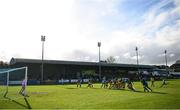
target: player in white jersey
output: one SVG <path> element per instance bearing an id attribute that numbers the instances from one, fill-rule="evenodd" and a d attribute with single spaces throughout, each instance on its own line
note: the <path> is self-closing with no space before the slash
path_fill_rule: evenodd
<path id="1" fill-rule="evenodd" d="M 24 95 L 22 96 L 27 96 L 25 92 L 26 86 L 27 86 L 27 82 L 25 78 L 22 82 L 22 87 L 20 91 L 19 90 L 19 94 Z"/>

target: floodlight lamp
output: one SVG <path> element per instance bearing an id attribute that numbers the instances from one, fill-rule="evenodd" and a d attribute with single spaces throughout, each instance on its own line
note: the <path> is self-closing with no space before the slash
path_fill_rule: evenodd
<path id="1" fill-rule="evenodd" d="M 136 47 L 135 49 L 137 52 L 138 48 L 138 47 Z"/>
<path id="2" fill-rule="evenodd" d="M 98 42 L 98 47 L 102 46 L 101 45 L 101 42 Z"/>
<path id="3" fill-rule="evenodd" d="M 42 35 L 41 37 L 41 41 L 45 41 L 45 36 Z"/>

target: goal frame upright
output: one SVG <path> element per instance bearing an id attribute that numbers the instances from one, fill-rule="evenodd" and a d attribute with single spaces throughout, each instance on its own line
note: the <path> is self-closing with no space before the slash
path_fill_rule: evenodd
<path id="1" fill-rule="evenodd" d="M 25 69 L 25 79 L 24 77 L 25 81 L 26 84 L 25 84 L 27 87 L 27 77 L 28 71 L 28 67 L 26 66 L 27 67 L 22 67 L 10 69 L 6 71 L 2 72 L 0 72 L 1 73 L 6 73 L 7 74 L 7 78 L 6 81 L 7 79 L 6 84 L 6 90 L 4 96 L 5 97 L 6 97 L 8 93 L 9 83 L 9 78 L 10 72 L 12 72 L 18 70 Z M 25 88 L 24 92 L 25 90 L 24 97 L 26 97 L 26 86 Z"/>

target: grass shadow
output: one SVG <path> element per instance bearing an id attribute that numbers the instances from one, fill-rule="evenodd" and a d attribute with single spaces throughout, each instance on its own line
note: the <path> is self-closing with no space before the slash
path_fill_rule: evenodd
<path id="1" fill-rule="evenodd" d="M 137 90 L 133 92 L 144 93 L 148 93 L 161 94 L 168 94 L 164 92 L 161 92 L 154 91 L 150 92 L 146 92 Z"/>
<path id="2" fill-rule="evenodd" d="M 89 89 L 102 89 L 104 88 L 100 88 L 93 87 L 91 88 Z"/>
<path id="3" fill-rule="evenodd" d="M 28 109 L 32 109 L 32 108 L 29 103 L 26 97 L 24 97 L 24 99 L 26 103 Z"/>
<path id="4" fill-rule="evenodd" d="M 70 87 L 66 88 L 67 89 L 79 89 L 77 88 L 68 88 Z"/>
<path id="5" fill-rule="evenodd" d="M 134 91 L 129 89 L 116 89 L 102 88 L 97 88 L 94 87 L 88 89 L 103 89 L 106 90 L 119 91 L 127 91 L 141 93 L 147 93 L 143 91 L 137 90 Z M 151 91 L 153 92 L 147 92 L 148 93 L 161 94 L 168 94 L 164 92 Z M 68 89 L 79 89 L 77 88 L 65 88 Z M 89 88 L 85 87 L 80 88 L 83 89 L 87 89 Z"/>
<path id="6" fill-rule="evenodd" d="M 103 88 L 98 88 L 92 87 L 90 88 L 86 87 L 76 88 L 71 87 L 73 88 L 69 87 L 65 88 L 68 89 L 101 89 Z"/>
<path id="7" fill-rule="evenodd" d="M 108 90 L 113 90 L 126 91 L 130 91 L 140 93 L 147 93 L 143 91 L 137 90 L 133 91 L 128 89 L 110 89 Z M 151 92 L 147 92 L 148 93 L 161 94 L 168 94 L 164 92 L 153 91 Z"/>
<path id="8" fill-rule="evenodd" d="M 107 89 L 107 90 L 111 90 L 120 91 L 131 91 L 127 89 L 123 89 L 121 88 L 122 89 L 110 88 L 112 89 L 108 88 Z"/>
<path id="9" fill-rule="evenodd" d="M 26 103 L 26 105 L 23 104 L 17 101 L 6 96 L 7 97 L 3 97 L 15 103 L 16 104 L 17 104 L 28 109 L 32 109 L 32 108 L 29 103 L 27 99 L 25 97 L 24 99 Z"/>
<path id="10" fill-rule="evenodd" d="M 164 92 L 157 92 L 154 91 L 150 93 L 161 94 L 168 94 Z"/>

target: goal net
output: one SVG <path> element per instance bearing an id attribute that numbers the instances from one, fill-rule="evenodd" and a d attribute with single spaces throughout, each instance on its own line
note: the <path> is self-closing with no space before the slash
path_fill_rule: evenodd
<path id="1" fill-rule="evenodd" d="M 22 67 L 18 68 L 12 68 L 4 69 L 0 69 L 0 99 L 4 97 L 13 98 L 19 98 L 26 95 L 26 91 L 27 79 L 27 67 Z M 22 93 L 21 89 L 23 84 L 25 85 L 23 89 L 24 89 L 23 94 Z"/>

